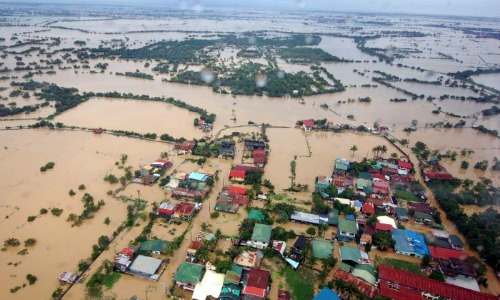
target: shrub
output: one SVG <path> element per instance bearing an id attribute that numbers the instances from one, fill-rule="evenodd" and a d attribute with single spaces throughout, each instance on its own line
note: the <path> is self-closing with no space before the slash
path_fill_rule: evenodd
<path id="1" fill-rule="evenodd" d="M 210 217 L 214 219 L 219 217 L 220 213 L 216 211 L 214 213 L 213 211 L 210 215 Z"/>
<path id="2" fill-rule="evenodd" d="M 36 243 L 36 239 L 32 238 L 29 238 L 24 241 L 24 246 L 27 247 L 34 246 Z"/>
<path id="3" fill-rule="evenodd" d="M 109 217 L 106 217 L 104 221 L 104 224 L 109 225 L 111 221 Z"/>
<path id="4" fill-rule="evenodd" d="M 10 238 L 4 241 L 4 246 L 7 247 L 16 247 L 20 245 L 20 241 L 18 239 L 14 238 Z"/>
<path id="5" fill-rule="evenodd" d="M 26 277 L 26 278 L 28 281 L 30 285 L 32 285 L 36 283 L 37 279 L 37 277 L 31 274 L 27 274 Z"/>
<path id="6" fill-rule="evenodd" d="M 316 235 L 316 229 L 313 227 L 309 227 L 306 231 L 306 233 L 312 236 Z"/>
<path id="7" fill-rule="evenodd" d="M 46 171 L 54 168 L 55 164 L 54 162 L 49 162 L 44 165 L 45 166 L 40 167 L 40 171 L 42 172 L 46 172 Z"/>
<path id="8" fill-rule="evenodd" d="M 40 213 L 41 215 L 46 214 L 47 214 L 48 210 L 44 208 L 42 208 L 41 210 L 40 208 Z"/>
<path id="9" fill-rule="evenodd" d="M 79 190 L 85 190 L 86 188 L 87 187 L 83 184 L 80 184 L 78 187 Z"/>
<path id="10" fill-rule="evenodd" d="M 36 218 L 36 216 L 28 216 L 27 221 L 29 222 L 33 222 Z"/>
<path id="11" fill-rule="evenodd" d="M 69 196 L 73 196 L 76 195 L 75 191 L 72 189 L 70 189 L 69 194 Z"/>
<path id="12" fill-rule="evenodd" d="M 64 209 L 56 208 L 52 208 L 51 211 L 52 215 L 59 217 L 62 214 L 63 210 Z"/>

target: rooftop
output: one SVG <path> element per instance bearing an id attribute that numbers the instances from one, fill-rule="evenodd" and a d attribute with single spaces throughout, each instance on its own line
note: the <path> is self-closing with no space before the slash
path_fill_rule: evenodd
<path id="1" fill-rule="evenodd" d="M 357 225 L 355 221 L 344 219 L 339 219 L 339 224 L 338 226 L 340 231 L 353 234 L 356 234 L 357 230 Z"/>
<path id="2" fill-rule="evenodd" d="M 130 267 L 131 271 L 151 276 L 155 274 L 160 267 L 162 263 L 162 260 L 151 257 L 140 255 L 138 255 L 136 259 L 135 259 Z"/>
<path id="3" fill-rule="evenodd" d="M 251 240 L 262 242 L 266 242 L 266 243 L 270 241 L 272 232 L 272 226 L 270 225 L 262 224 L 258 223 L 256 224 L 255 224 Z"/>
<path id="4" fill-rule="evenodd" d="M 189 284 L 194 285 L 201 281 L 204 269 L 204 265 L 195 264 L 187 262 L 183 262 L 177 269 L 175 275 L 175 281 L 180 282 L 185 284 Z"/>
<path id="5" fill-rule="evenodd" d="M 333 253 L 333 243 L 329 241 L 325 240 L 316 239 L 312 241 L 312 248 L 313 256 L 316 258 L 322 259 L 326 259 L 332 257 Z"/>

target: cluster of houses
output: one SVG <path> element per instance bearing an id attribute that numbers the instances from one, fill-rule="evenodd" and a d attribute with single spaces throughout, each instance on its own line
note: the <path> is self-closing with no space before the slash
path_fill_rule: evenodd
<path id="1" fill-rule="evenodd" d="M 163 186 L 163 188 L 170 191 L 173 198 L 180 199 L 186 199 L 195 201 L 199 202 L 207 196 L 210 192 L 212 188 L 214 181 L 215 175 L 207 172 L 191 172 L 189 173 L 179 173 L 173 174 L 170 178 L 169 182 Z"/>
<path id="2" fill-rule="evenodd" d="M 259 251 L 245 251 L 238 255 L 229 269 L 224 273 L 220 273 L 216 272 L 216 267 L 209 262 L 199 261 L 196 257 L 197 252 L 215 238 L 212 234 L 206 233 L 198 235 L 196 239 L 192 241 L 187 251 L 185 261 L 180 264 L 175 273 L 174 277 L 175 285 L 180 288 L 192 292 L 192 299 L 202 300 L 209 299 L 222 299 L 226 300 L 247 299 L 266 299 L 269 293 L 271 276 L 270 272 L 259 268 L 264 255 Z"/>
<path id="3" fill-rule="evenodd" d="M 141 166 L 139 170 L 135 172 L 132 182 L 147 185 L 151 185 L 155 183 L 164 173 L 174 165 L 171 161 L 161 159 L 147 165 Z"/>
<path id="4" fill-rule="evenodd" d="M 248 240 L 239 241 L 238 245 L 256 249 L 243 251 L 235 260 L 235 264 L 251 270 L 259 268 L 263 258 L 263 250 L 270 248 L 280 254 L 284 261 L 294 269 L 299 269 L 309 248 L 313 257 L 325 261 L 339 256 L 339 264 L 334 273 L 334 277 L 355 286 L 365 295 L 372 298 L 378 295 L 389 297 L 393 299 L 423 299 L 421 295 L 427 295 L 431 299 L 443 298 L 447 299 L 498 299 L 494 296 L 481 293 L 476 279 L 477 273 L 474 262 L 464 251 L 461 239 L 442 230 L 427 228 L 427 234 L 415 230 L 405 229 L 405 227 L 431 226 L 438 229 L 433 218 L 434 211 L 427 202 L 420 190 L 410 188 L 414 183 L 412 164 L 405 160 L 379 160 L 367 163 L 360 169 L 360 165 L 344 159 L 336 159 L 332 176 L 317 178 L 316 191 L 331 207 L 327 213 L 321 214 L 300 211 L 296 211 L 289 216 L 291 221 L 316 226 L 337 227 L 333 237 L 312 237 L 308 235 L 299 235 L 289 247 L 286 241 L 272 240 L 273 227 L 267 224 L 261 210 L 253 208 L 249 210 L 248 218 L 255 223 L 251 236 Z M 438 271 L 444 275 L 445 283 L 397 269 L 383 263 L 376 267 L 370 258 L 369 251 L 376 248 L 373 239 L 380 232 L 391 239 L 395 254 L 421 258 L 430 257 L 430 263 L 425 272 Z M 345 195 L 344 191 L 350 191 L 349 198 L 334 197 L 331 190 L 336 190 L 337 195 Z M 413 195 L 402 193 L 403 190 Z M 423 279 L 414 280 L 406 277 Z M 339 243 L 338 247 L 334 246 L 335 242 Z M 349 208 L 339 210 L 338 207 Z"/>
<path id="5" fill-rule="evenodd" d="M 166 265 L 166 262 L 159 256 L 166 253 L 168 246 L 168 242 L 161 240 L 149 240 L 141 243 L 137 246 L 124 248 L 114 256 L 114 269 L 117 271 L 150 280 L 158 280 Z"/>

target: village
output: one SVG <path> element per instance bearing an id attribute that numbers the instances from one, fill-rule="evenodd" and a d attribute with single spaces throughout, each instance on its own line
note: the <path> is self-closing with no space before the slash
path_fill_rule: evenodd
<path id="1" fill-rule="evenodd" d="M 147 186 L 158 184 L 165 194 L 165 199 L 154 206 L 150 214 L 153 222 L 185 228 L 184 233 L 173 241 L 159 238 L 150 230 L 116 253 L 109 272 L 116 272 L 154 282 L 162 280 L 172 281 L 167 294 L 174 298 L 191 299 L 279 299 L 348 299 L 351 294 L 363 295 L 371 299 L 421 299 L 421 294 L 430 299 L 498 299 L 492 295 L 481 293 L 482 263 L 464 251 L 464 243 L 459 236 L 448 233 L 441 223 L 439 212 L 428 203 L 424 187 L 416 176 L 416 167 L 403 152 L 397 157 L 383 158 L 383 148 L 371 158 L 355 161 L 340 157 L 331 162 L 331 173 L 317 175 L 309 206 L 295 205 L 283 194 L 276 191 L 269 180 L 263 179 L 270 149 L 265 133 L 247 135 L 233 134 L 212 142 L 186 141 L 176 143 L 172 154 L 196 162 L 190 171 L 172 171 L 173 163 L 166 157 L 157 160 L 135 172 L 132 182 Z M 224 229 L 211 230 L 211 221 L 202 223 L 200 231 L 185 235 L 187 228 L 201 210 L 207 208 L 212 221 L 236 215 L 237 236 L 226 235 Z M 421 165 L 424 182 L 435 180 L 443 181 L 454 179 L 438 162 Z M 231 163 L 227 174 L 206 166 L 213 158 Z M 170 267 L 171 254 L 184 257 L 174 269 L 173 278 L 161 275 Z M 62 283 L 75 284 L 79 278 L 74 273 L 64 272 L 59 278 Z M 299 121 L 305 134 L 313 130 L 320 130 L 313 121 Z M 171 245 L 181 243 L 183 239 L 188 239 L 185 253 L 174 253 L 177 249 Z"/>

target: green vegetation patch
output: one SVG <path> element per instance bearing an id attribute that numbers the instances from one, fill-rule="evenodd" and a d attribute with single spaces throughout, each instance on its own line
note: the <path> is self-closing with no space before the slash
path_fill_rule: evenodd
<path id="1" fill-rule="evenodd" d="M 414 263 L 392 258 L 383 258 L 378 261 L 378 264 L 382 264 L 391 266 L 395 268 L 411 272 L 417 274 L 422 274 L 420 267 L 420 266 Z"/>
<path id="2" fill-rule="evenodd" d="M 285 280 L 290 289 L 291 294 L 293 299 L 312 299 L 314 295 L 313 284 L 311 277 L 304 272 L 297 272 L 288 267 L 284 271 Z"/>

